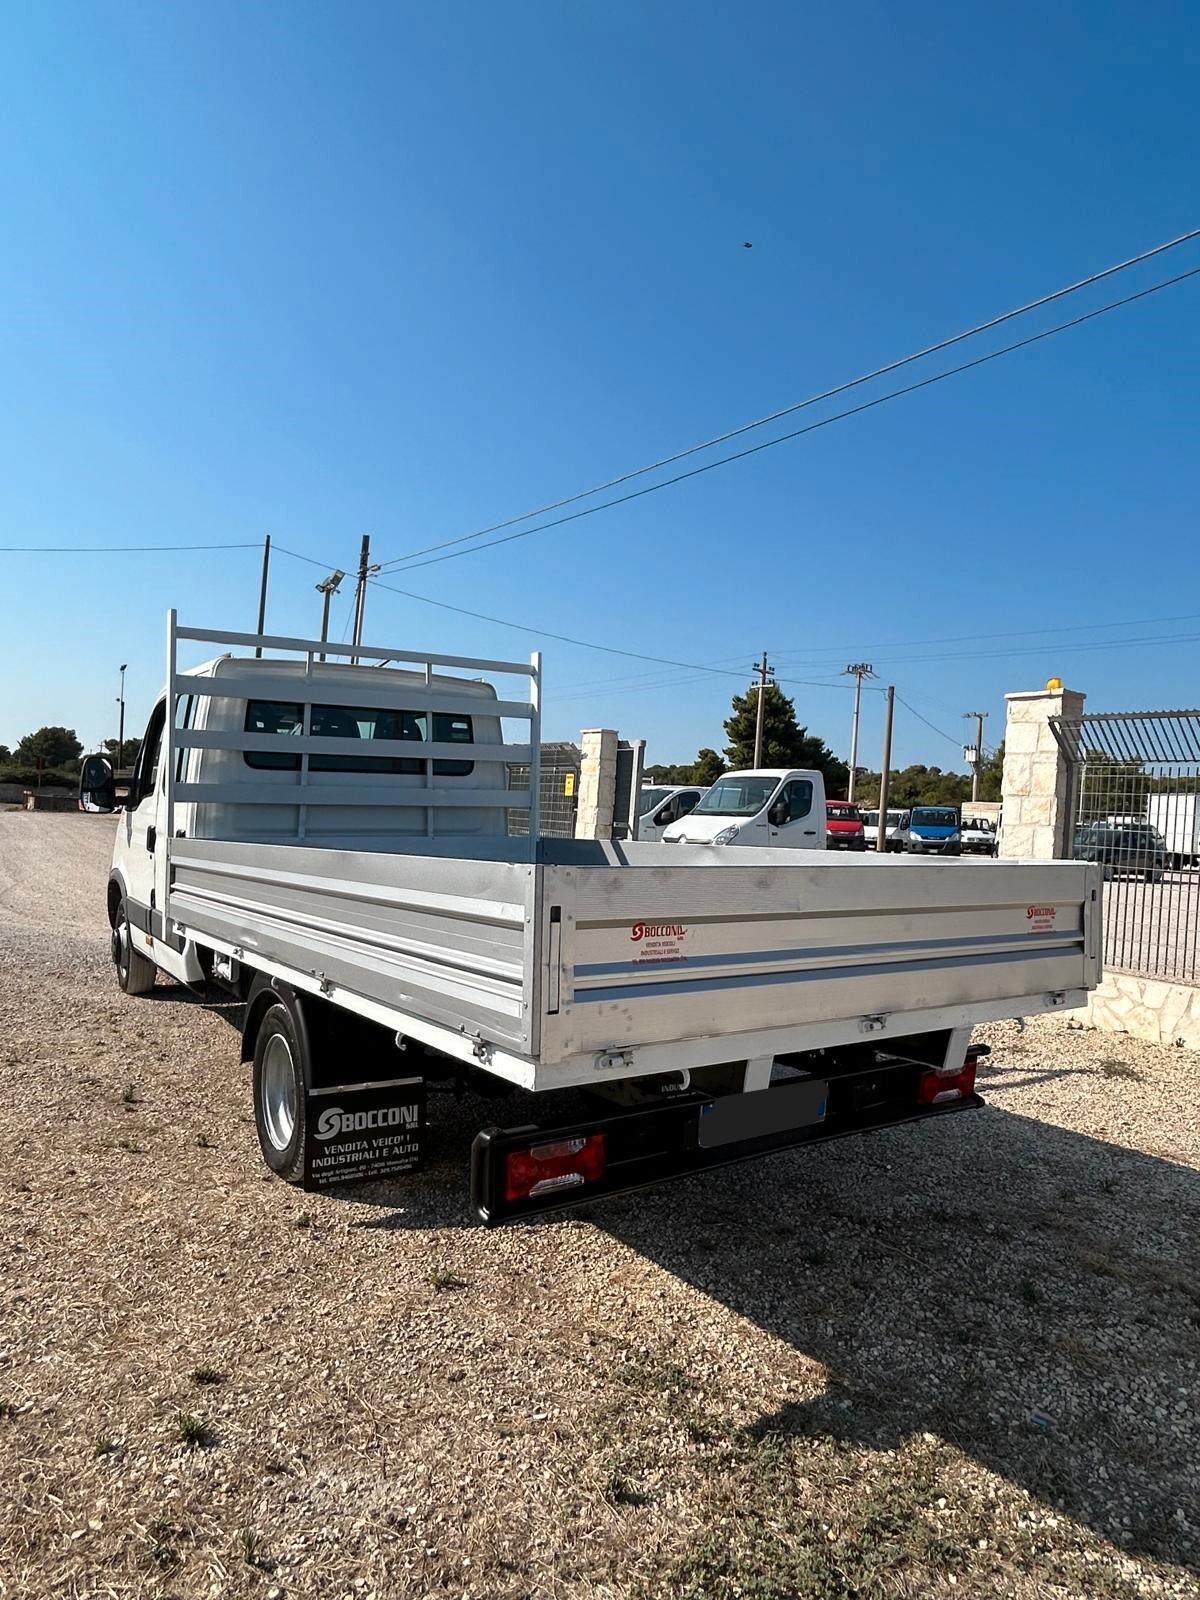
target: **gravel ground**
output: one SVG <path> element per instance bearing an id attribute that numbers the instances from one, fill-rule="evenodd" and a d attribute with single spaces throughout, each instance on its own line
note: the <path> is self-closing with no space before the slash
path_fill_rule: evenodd
<path id="1" fill-rule="evenodd" d="M 496 1108 L 436 1101 L 430 1170 L 415 1181 L 336 1198 L 303 1195 L 264 1175 L 230 1019 L 164 982 L 144 1001 L 121 996 L 108 963 L 103 894 L 112 822 L 83 816 L 0 813 L 0 1596 L 208 1596 L 709 1598 L 1200 1595 L 1200 1173 L 1196 1056 L 1046 1022 L 984 1029 L 995 1049 L 981 1113 L 772 1159 L 595 1208 L 589 1215 L 488 1233 L 471 1225 L 463 1179 L 470 1136 Z"/>

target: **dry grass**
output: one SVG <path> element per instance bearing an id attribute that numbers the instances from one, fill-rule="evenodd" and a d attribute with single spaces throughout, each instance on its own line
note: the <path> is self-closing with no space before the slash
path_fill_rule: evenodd
<path id="1" fill-rule="evenodd" d="M 435 1102 L 430 1168 L 418 1181 L 335 1198 L 296 1195 L 263 1171 L 232 1030 L 167 986 L 136 1002 L 115 989 L 100 919 L 105 843 L 96 818 L 0 816 L 0 1059 L 5 1085 L 0 1114 L 0 1597 L 93 1597 L 422 1597 L 493 1600 L 887 1600 L 941 1594 L 999 1597 L 1199 1595 L 1200 1144 L 1196 1058 L 1121 1041 L 1140 1078 L 1113 1085 L 1099 1068 L 1113 1042 L 1045 1022 L 1018 1033 L 997 1026 L 989 1111 L 748 1166 L 592 1208 L 591 1217 L 487 1233 L 470 1225 L 463 1180 L 470 1133 L 484 1119 L 520 1120 L 526 1109 Z"/>

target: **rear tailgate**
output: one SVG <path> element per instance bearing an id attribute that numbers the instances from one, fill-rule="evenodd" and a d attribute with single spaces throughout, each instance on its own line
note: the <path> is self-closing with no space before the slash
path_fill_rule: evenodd
<path id="1" fill-rule="evenodd" d="M 975 1007 L 992 1016 L 1032 1013 L 1080 998 L 1099 981 L 1100 917 L 1099 872 L 1085 864 L 860 857 L 763 850 L 644 846 L 627 849 L 626 864 L 543 867 L 542 897 L 544 982 L 540 1056 L 544 1067 L 583 1053 L 841 1023 L 839 1036 L 849 1039 L 874 1027 L 879 1017 L 893 1036 L 909 1013 L 919 1028 L 930 1011 Z"/>

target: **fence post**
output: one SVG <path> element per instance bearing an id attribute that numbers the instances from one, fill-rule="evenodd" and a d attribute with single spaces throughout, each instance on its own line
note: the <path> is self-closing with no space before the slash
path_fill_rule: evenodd
<path id="1" fill-rule="evenodd" d="M 1070 764 L 1050 728 L 1050 717 L 1080 717 L 1086 697 L 1083 692 L 1057 687 L 1006 694 L 1005 756 L 1002 781 L 1002 818 L 998 852 L 1001 856 L 1040 859 L 1060 859 L 1070 854 L 1072 833 Z"/>
<path id="2" fill-rule="evenodd" d="M 618 732 L 610 729 L 583 730 L 580 737 L 582 752 L 579 801 L 575 832 L 577 838 L 608 839 L 612 837 L 616 791 Z"/>

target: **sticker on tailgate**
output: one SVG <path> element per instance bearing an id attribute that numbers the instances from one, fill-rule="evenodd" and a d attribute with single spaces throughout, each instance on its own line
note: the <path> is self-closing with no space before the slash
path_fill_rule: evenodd
<path id="1" fill-rule="evenodd" d="M 1050 905 L 1029 905 L 1026 913 L 1028 930 L 1035 932 L 1054 930 L 1057 910 L 1056 906 Z"/>
<path id="2" fill-rule="evenodd" d="M 648 922 L 639 921 L 632 924 L 630 931 L 630 939 L 637 947 L 633 957 L 634 964 L 643 964 L 685 961 L 687 956 L 684 944 L 688 934 L 687 926 L 680 923 Z"/>

